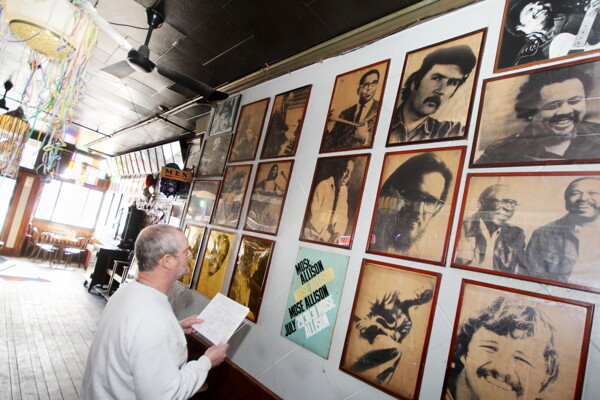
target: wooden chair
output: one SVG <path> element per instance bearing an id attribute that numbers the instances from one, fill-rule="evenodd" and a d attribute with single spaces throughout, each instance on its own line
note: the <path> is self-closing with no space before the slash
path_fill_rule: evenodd
<path id="1" fill-rule="evenodd" d="M 93 237 L 81 237 L 77 239 L 77 246 L 66 247 L 62 250 L 62 254 L 65 259 L 65 267 L 71 263 L 73 257 L 76 256 L 77 258 L 78 268 L 81 267 L 81 260 L 82 254 L 87 254 L 87 247 L 93 239 Z"/>
<path id="2" fill-rule="evenodd" d="M 51 264 L 55 259 L 59 248 L 56 244 L 56 236 L 50 232 L 45 232 L 39 233 L 38 231 L 39 235 L 35 234 L 36 238 L 33 239 L 35 243 L 36 248 L 32 251 L 31 258 L 33 258 L 34 262 L 38 260 L 38 259 L 42 262 L 48 261 Z M 37 231 L 37 228 L 34 227 L 35 231 Z"/>

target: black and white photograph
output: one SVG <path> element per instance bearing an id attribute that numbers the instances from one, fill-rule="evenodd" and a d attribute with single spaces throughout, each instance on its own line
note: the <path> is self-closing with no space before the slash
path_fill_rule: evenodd
<path id="1" fill-rule="evenodd" d="M 241 95 L 237 95 L 228 98 L 228 99 L 218 102 L 213 108 L 210 121 L 209 136 L 233 132 L 241 98 Z"/>
<path id="2" fill-rule="evenodd" d="M 225 166 L 232 138 L 232 134 L 226 134 L 222 135 L 217 135 L 206 138 L 203 146 L 198 168 L 196 173 L 196 177 L 209 176 L 222 176 Z"/>

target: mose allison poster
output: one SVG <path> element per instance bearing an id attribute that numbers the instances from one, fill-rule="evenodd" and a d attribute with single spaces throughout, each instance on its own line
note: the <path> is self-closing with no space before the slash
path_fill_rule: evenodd
<path id="1" fill-rule="evenodd" d="M 349 257 L 305 248 L 300 248 L 297 256 L 289 295 L 281 331 L 282 336 L 327 359 L 344 282 Z"/>

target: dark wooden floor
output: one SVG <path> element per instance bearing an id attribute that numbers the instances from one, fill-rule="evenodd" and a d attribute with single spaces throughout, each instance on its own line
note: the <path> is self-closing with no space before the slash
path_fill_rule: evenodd
<path id="1" fill-rule="evenodd" d="M 11 399 L 78 399 L 89 348 L 106 302 L 102 297 L 88 293 L 83 284 L 86 278 L 85 270 L 61 265 L 50 267 L 46 264 L 34 264 L 23 258 L 4 258 L 0 265 L 0 398 L 4 400 Z"/>

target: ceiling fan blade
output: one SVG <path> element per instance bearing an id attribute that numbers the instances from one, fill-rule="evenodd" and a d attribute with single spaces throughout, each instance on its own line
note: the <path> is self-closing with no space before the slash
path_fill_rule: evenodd
<path id="1" fill-rule="evenodd" d="M 136 70 L 125 60 L 103 67 L 100 71 L 108 73 L 120 79 L 124 79 L 134 72 Z"/>
<path id="2" fill-rule="evenodd" d="M 156 68 L 159 74 L 195 92 L 210 101 L 216 101 L 228 98 L 228 93 L 222 92 L 192 78 L 176 71 L 160 65 L 156 65 Z"/>

